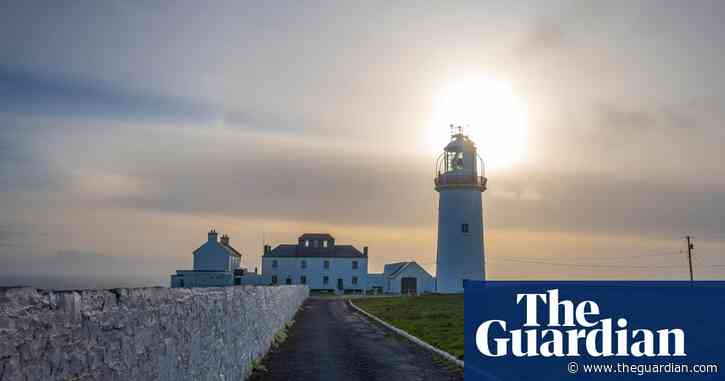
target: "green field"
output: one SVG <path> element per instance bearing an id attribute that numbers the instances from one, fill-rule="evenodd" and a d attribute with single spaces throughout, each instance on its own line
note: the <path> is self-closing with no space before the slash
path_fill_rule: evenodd
<path id="1" fill-rule="evenodd" d="M 375 298 L 364 298 L 352 300 L 356 305 L 401 329 L 463 360 L 464 346 L 464 302 L 463 295 L 425 295 L 423 296 L 383 297 Z"/>

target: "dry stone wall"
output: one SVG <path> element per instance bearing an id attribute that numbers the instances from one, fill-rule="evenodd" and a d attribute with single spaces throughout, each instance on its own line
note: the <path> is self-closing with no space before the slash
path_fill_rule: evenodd
<path id="1" fill-rule="evenodd" d="M 242 380 L 251 373 L 252 363 L 262 357 L 269 348 L 274 336 L 294 315 L 309 293 L 305 286 L 235 286 L 237 287 L 180 289 L 156 288 L 70 291 L 46 291 L 29 288 L 14 288 L 0 289 L 0 381 L 24 380 Z"/>

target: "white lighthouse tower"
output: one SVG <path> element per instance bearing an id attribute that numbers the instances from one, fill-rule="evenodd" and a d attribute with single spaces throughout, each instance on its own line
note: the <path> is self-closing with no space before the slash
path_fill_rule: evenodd
<path id="1" fill-rule="evenodd" d="M 484 257 L 484 238 L 482 194 L 485 190 L 487 180 L 485 176 L 483 162 L 477 154 L 475 143 L 458 128 L 452 134 L 450 143 L 445 147 L 436 164 L 435 189 L 439 194 L 436 288 L 438 293 L 463 293 L 463 280 L 485 280 Z"/>

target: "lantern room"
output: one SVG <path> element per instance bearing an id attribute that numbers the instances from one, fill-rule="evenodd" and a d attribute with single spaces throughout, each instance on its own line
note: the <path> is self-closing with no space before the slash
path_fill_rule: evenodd
<path id="1" fill-rule="evenodd" d="M 469 187 L 478 188 L 482 193 L 486 188 L 485 167 L 481 158 L 477 153 L 475 145 L 471 139 L 462 133 L 461 127 L 457 127 L 457 131 L 451 135 L 451 142 L 444 148 L 444 152 L 439 156 L 436 162 L 436 168 L 435 183 L 437 191 L 449 188 Z"/>

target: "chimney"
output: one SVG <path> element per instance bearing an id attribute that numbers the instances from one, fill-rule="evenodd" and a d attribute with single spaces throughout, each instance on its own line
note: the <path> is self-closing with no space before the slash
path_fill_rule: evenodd
<path id="1" fill-rule="evenodd" d="M 229 241 L 230 239 L 228 235 L 224 234 L 221 238 L 221 243 L 225 245 L 229 245 Z"/>
<path id="2" fill-rule="evenodd" d="M 364 256 L 366 256 L 367 258 L 368 254 L 368 247 L 366 246 L 364 247 L 363 248 L 363 252 Z"/>
<path id="3" fill-rule="evenodd" d="M 211 242 L 217 242 L 217 233 L 213 228 L 208 234 L 208 241 Z"/>

